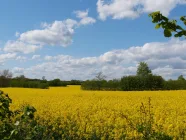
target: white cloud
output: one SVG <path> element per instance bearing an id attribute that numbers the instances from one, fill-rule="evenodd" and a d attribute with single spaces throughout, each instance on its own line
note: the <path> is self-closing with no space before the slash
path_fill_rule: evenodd
<path id="1" fill-rule="evenodd" d="M 93 24 L 97 21 L 93 18 L 88 16 L 89 10 L 88 9 L 85 11 L 77 11 L 73 12 L 76 14 L 76 17 L 81 19 L 79 23 L 79 25 L 84 25 Z"/>
<path id="2" fill-rule="evenodd" d="M 84 11 L 80 11 L 80 10 L 73 12 L 75 13 L 77 17 L 81 19 L 82 18 L 84 18 L 88 16 L 89 10 L 88 9 Z"/>
<path id="3" fill-rule="evenodd" d="M 17 56 L 15 60 L 17 60 L 21 62 L 25 62 L 27 59 L 27 57 L 23 56 Z"/>
<path id="4" fill-rule="evenodd" d="M 18 76 L 24 74 L 24 70 L 26 70 L 24 68 L 14 67 L 12 70 L 12 71 L 14 75 L 14 76 Z"/>
<path id="5" fill-rule="evenodd" d="M 184 0 L 155 0 L 157 1 L 151 0 L 146 0 L 142 3 L 144 7 L 143 10 L 143 12 L 148 12 L 146 13 L 156 11 L 161 11 L 164 15 L 168 16 L 171 10 L 172 10 L 179 4 L 186 4 L 186 1 Z"/>
<path id="6" fill-rule="evenodd" d="M 101 71 L 110 79 L 115 78 L 119 78 L 125 75 L 133 75 L 136 73 L 137 65 L 140 61 L 144 61 L 148 63 L 154 74 L 162 75 L 165 79 L 172 78 L 176 78 L 177 76 L 182 74 L 186 76 L 186 58 L 185 54 L 186 50 L 186 41 L 182 41 L 173 39 L 168 42 L 157 42 L 147 43 L 142 46 L 131 47 L 127 49 L 115 50 L 107 52 L 97 57 L 93 57 L 75 58 L 71 56 L 67 55 L 45 56 L 45 62 L 39 64 L 28 68 L 24 69 L 24 73 L 28 76 L 34 78 L 42 77 L 44 75 L 47 79 L 60 78 L 65 80 L 76 79 L 82 79 L 82 80 L 94 78 L 97 73 Z"/>
<path id="7" fill-rule="evenodd" d="M 64 55 L 50 56 L 48 55 L 44 57 L 44 60 L 47 61 L 63 61 L 66 60 L 64 61 L 72 59 L 73 57 L 68 55 Z"/>
<path id="8" fill-rule="evenodd" d="M 33 55 L 32 58 L 32 60 L 39 59 L 40 57 L 40 55 Z"/>
<path id="9" fill-rule="evenodd" d="M 18 32 L 16 32 L 15 35 L 17 37 L 19 37 L 20 33 Z"/>
<path id="10" fill-rule="evenodd" d="M 107 17 L 111 17 L 114 19 L 134 18 L 136 18 L 143 13 L 147 13 L 157 11 L 161 11 L 164 15 L 168 16 L 171 10 L 175 8 L 178 4 L 186 4 L 186 1 L 184 0 L 109 0 L 109 2 L 105 0 L 98 0 L 97 5 L 97 9 L 99 16 L 100 19 L 105 20 L 106 20 Z"/>
<path id="11" fill-rule="evenodd" d="M 35 52 L 36 50 L 41 49 L 43 45 L 56 46 L 63 46 L 65 47 L 71 44 L 72 42 L 72 37 L 74 33 L 74 29 L 76 25 L 77 27 L 77 21 L 70 19 L 68 19 L 64 21 L 55 21 L 51 24 L 43 23 L 42 24 L 43 29 L 38 30 L 34 30 L 28 31 L 24 33 L 20 34 L 21 33 L 16 32 L 16 36 L 19 37 L 16 41 L 7 41 L 7 42 L 4 47 L 4 51 L 7 52 L 17 52 L 26 54 Z"/>
<path id="12" fill-rule="evenodd" d="M 16 55 L 16 53 L 9 53 L 5 54 L 0 54 L 0 64 L 1 64 L 8 60 L 15 59 Z"/>
<path id="13" fill-rule="evenodd" d="M 186 71 L 185 73 L 186 69 L 175 69 L 170 66 L 171 65 L 166 65 L 163 67 L 159 67 L 153 70 L 152 72 L 156 74 L 158 74 L 166 78 L 167 79 L 177 79 L 179 75 L 183 75 L 186 79 Z"/>
<path id="14" fill-rule="evenodd" d="M 8 41 L 5 45 L 4 50 L 5 52 L 9 52 L 13 53 L 17 52 L 26 54 L 35 52 L 37 50 L 42 48 L 42 46 L 34 45 L 22 42 L 23 41 Z"/>
<path id="15" fill-rule="evenodd" d="M 86 25 L 95 23 L 97 21 L 93 18 L 88 16 L 88 10 L 84 11 L 76 11 L 75 13 L 80 20 L 81 21 L 77 21 L 72 19 L 68 19 L 61 21 L 54 21 L 54 22 L 50 24 L 45 22 L 41 23 L 41 29 L 37 29 L 28 31 L 22 33 L 16 32 L 15 35 L 17 38 L 18 36 L 17 40 L 13 41 L 8 40 L 4 47 L 4 51 L 9 52 L 16 52 L 28 54 L 28 53 L 32 53 L 39 49 L 43 46 L 59 46 L 66 47 L 72 44 L 73 40 L 73 36 L 76 28 L 77 28 L 83 25 Z"/>
<path id="16" fill-rule="evenodd" d="M 53 60 L 53 57 L 51 56 L 47 56 L 49 55 L 45 56 L 44 60 L 49 61 Z"/>
<path id="17" fill-rule="evenodd" d="M 69 19 L 68 19 L 64 21 L 55 21 L 51 24 L 47 24 L 45 23 L 44 29 L 38 30 L 27 31 L 27 32 L 20 34 L 20 40 L 24 42 L 30 43 L 31 44 L 42 45 L 57 46 L 61 46 L 65 47 L 71 44 L 72 42 L 72 37 L 74 33 L 74 27 L 76 26 L 77 22 L 77 21 Z"/>
<path id="18" fill-rule="evenodd" d="M 93 24 L 97 21 L 93 18 L 91 17 L 86 17 L 80 20 L 80 25 L 84 25 Z"/>

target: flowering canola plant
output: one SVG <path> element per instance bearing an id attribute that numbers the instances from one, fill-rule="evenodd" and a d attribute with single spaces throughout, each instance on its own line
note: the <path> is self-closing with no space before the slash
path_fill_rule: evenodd
<path id="1" fill-rule="evenodd" d="M 80 86 L 69 86 L 67 87 L 51 87 L 48 89 L 38 89 L 16 88 L 0 88 L 0 89 L 9 94 L 10 98 L 14 101 L 12 102 L 11 109 L 15 110 L 26 104 L 34 106 L 37 110 L 36 115 L 38 118 L 38 122 L 44 125 L 51 125 L 51 130 L 54 131 L 56 130 L 63 135 L 65 131 L 69 136 L 72 135 L 76 140 L 75 135 L 79 138 L 84 138 L 91 139 L 93 135 L 99 136 L 103 139 L 127 139 L 134 138 L 138 139 L 142 135 L 134 128 L 138 124 L 141 117 L 140 110 L 141 103 L 148 104 L 148 99 L 150 96 L 152 106 L 151 111 L 153 115 L 153 124 L 152 128 L 158 131 L 163 132 L 175 138 L 180 135 L 184 135 L 184 130 L 186 127 L 186 91 L 141 91 L 137 92 L 131 91 L 132 92 L 114 91 L 85 91 L 81 90 Z M 143 119 L 145 119 L 145 115 Z"/>

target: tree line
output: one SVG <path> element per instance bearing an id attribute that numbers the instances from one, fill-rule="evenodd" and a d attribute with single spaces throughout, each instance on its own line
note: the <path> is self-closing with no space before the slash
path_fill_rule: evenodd
<path id="1" fill-rule="evenodd" d="M 8 70 L 4 70 L 0 72 L 0 87 L 16 87 L 29 88 L 33 88 L 48 89 L 50 87 L 61 87 L 59 86 L 66 87 L 68 85 L 81 85 L 82 81 L 78 80 L 64 81 L 59 80 L 61 79 L 56 79 L 47 81 L 43 75 L 42 79 L 33 79 L 27 78 L 23 75 L 18 76 L 13 78 L 13 74 Z"/>
<path id="2" fill-rule="evenodd" d="M 81 85 L 81 89 L 86 90 L 97 90 L 118 91 L 134 91 L 155 90 L 186 90 L 186 81 L 183 76 L 184 75 L 180 75 L 177 80 L 166 80 L 164 79 L 160 76 L 152 74 L 152 73 L 147 63 L 143 62 L 140 62 L 135 75 L 124 76 L 120 79 L 106 80 L 106 76 L 102 73 L 98 73 L 96 77 L 92 80 L 82 81 L 78 80 L 64 81 L 59 80 L 61 79 L 56 79 L 48 81 L 46 80 L 44 76 L 40 79 L 33 79 L 27 78 L 23 75 L 18 76 L 13 78 L 12 77 L 13 74 L 8 70 L 4 70 L 0 72 L 0 87 L 13 87 L 30 88 L 34 88 L 47 89 L 50 87 L 58 87 L 62 86 L 65 87 L 68 85 Z"/>
<path id="3" fill-rule="evenodd" d="M 110 90 L 117 91 L 115 90 L 122 91 L 135 91 L 154 90 L 186 90 L 186 81 L 183 76 L 184 75 L 180 75 L 177 80 L 167 80 L 167 81 L 160 76 L 152 74 L 152 73 L 147 63 L 143 62 L 140 62 L 138 67 L 137 70 L 136 75 L 124 76 L 120 79 L 108 80 L 110 81 L 105 80 L 105 75 L 104 77 L 103 73 L 99 73 L 95 78 L 96 79 L 84 81 L 81 86 L 82 89 L 85 90 Z"/>

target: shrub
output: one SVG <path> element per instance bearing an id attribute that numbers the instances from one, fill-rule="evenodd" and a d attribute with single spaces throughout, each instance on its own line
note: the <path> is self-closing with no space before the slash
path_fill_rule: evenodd
<path id="1" fill-rule="evenodd" d="M 32 138 L 37 136 L 36 135 L 39 135 L 40 132 L 35 133 L 35 135 L 32 133 L 36 131 L 37 131 L 35 126 L 38 126 L 35 124 L 37 124 L 35 120 L 34 119 L 34 112 L 37 110 L 33 107 L 28 105 L 23 107 L 19 110 L 14 111 L 14 112 L 9 109 L 10 105 L 11 102 L 12 104 L 12 100 L 11 100 L 8 95 L 1 91 L 0 92 L 0 132 L 0 138 L 3 140 L 11 139 L 15 140 L 20 139 L 18 140 L 30 139 L 34 139 Z"/>

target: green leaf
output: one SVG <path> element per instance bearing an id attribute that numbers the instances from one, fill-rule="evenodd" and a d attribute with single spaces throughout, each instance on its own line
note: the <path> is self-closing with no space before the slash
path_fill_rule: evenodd
<path id="1" fill-rule="evenodd" d="M 179 35 L 177 34 L 175 34 L 174 37 L 179 37 Z"/>
<path id="2" fill-rule="evenodd" d="M 157 29 L 159 29 L 161 26 L 161 24 L 158 24 L 154 27 Z"/>
<path id="3" fill-rule="evenodd" d="M 167 17 L 163 16 L 162 15 L 162 19 L 167 22 L 168 22 L 169 19 Z"/>
<path id="4" fill-rule="evenodd" d="M 16 129 L 12 130 L 10 135 L 9 138 L 10 140 L 11 138 L 15 133 L 16 135 Z"/>
<path id="5" fill-rule="evenodd" d="M 165 29 L 164 32 L 164 36 L 167 37 L 171 37 L 172 35 L 171 31 L 167 29 Z"/>
<path id="6" fill-rule="evenodd" d="M 183 16 L 179 18 L 181 19 L 179 20 L 184 21 L 185 20 L 185 16 Z"/>
<path id="7" fill-rule="evenodd" d="M 177 20 L 172 20 L 171 22 L 174 24 L 178 23 L 177 22 Z"/>
<path id="8" fill-rule="evenodd" d="M 186 19 L 184 22 L 185 26 L 186 24 Z"/>
<path id="9" fill-rule="evenodd" d="M 176 28 L 180 30 L 184 30 L 183 29 L 181 26 L 177 25 Z"/>
<path id="10" fill-rule="evenodd" d="M 148 15 L 151 17 L 153 17 L 161 13 L 159 12 L 161 11 L 155 11 L 157 12 L 153 12 Z"/>

